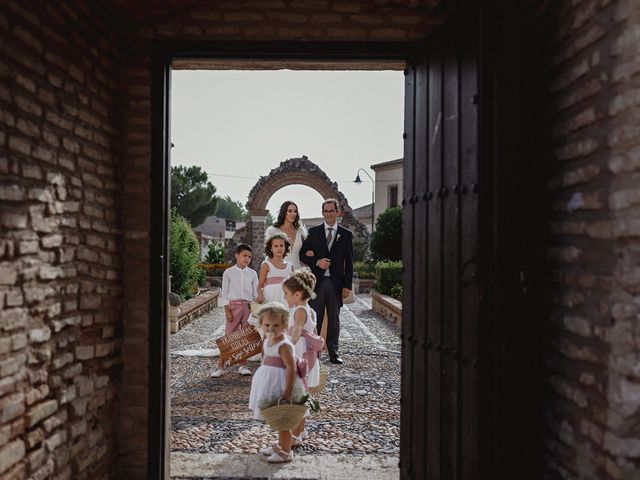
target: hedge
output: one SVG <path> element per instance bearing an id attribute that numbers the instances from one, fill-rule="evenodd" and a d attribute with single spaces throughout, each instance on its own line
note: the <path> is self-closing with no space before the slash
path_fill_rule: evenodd
<path id="1" fill-rule="evenodd" d="M 376 287 L 379 292 L 386 295 L 390 295 L 393 287 L 398 284 L 402 284 L 401 276 L 402 276 L 402 261 L 383 261 L 376 264 Z"/>
<path id="2" fill-rule="evenodd" d="M 359 279 L 372 279 L 376 278 L 375 271 L 375 264 L 373 263 L 361 261 L 355 261 L 354 264 L 354 270 L 357 274 Z"/>

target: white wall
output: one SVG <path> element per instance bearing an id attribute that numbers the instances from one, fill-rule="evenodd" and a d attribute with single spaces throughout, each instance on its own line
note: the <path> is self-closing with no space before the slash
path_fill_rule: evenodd
<path id="1" fill-rule="evenodd" d="M 375 202 L 374 213 L 377 222 L 377 217 L 389 207 L 389 188 L 394 185 L 398 187 L 397 201 L 399 206 L 401 204 L 403 187 L 402 181 L 403 173 L 402 164 L 394 165 L 393 166 L 376 169 L 375 174 Z"/>

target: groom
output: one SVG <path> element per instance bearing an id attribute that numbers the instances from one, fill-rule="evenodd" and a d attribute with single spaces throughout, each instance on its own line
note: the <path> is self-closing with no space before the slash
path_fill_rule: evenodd
<path id="1" fill-rule="evenodd" d="M 343 361 L 338 354 L 338 345 L 340 329 L 339 316 L 339 311 L 343 304 L 342 300 L 348 296 L 352 286 L 353 264 L 353 236 L 351 231 L 337 224 L 337 218 L 341 213 L 336 199 L 326 199 L 322 205 L 322 214 L 325 220 L 323 224 L 315 226 L 309 229 L 307 237 L 300 251 L 300 260 L 310 267 L 316 278 L 315 291 L 317 298 L 309 302 L 316 313 L 318 333 L 322 330 L 325 308 L 328 316 L 327 335 L 327 346 L 331 363 L 342 365 Z M 312 251 L 314 256 L 307 256 L 307 251 Z"/>

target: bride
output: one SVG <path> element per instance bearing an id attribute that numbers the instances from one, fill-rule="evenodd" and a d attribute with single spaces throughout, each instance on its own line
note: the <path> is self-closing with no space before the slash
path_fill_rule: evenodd
<path id="1" fill-rule="evenodd" d="M 285 201 L 281 206 L 276 221 L 273 226 L 269 227 L 265 233 L 265 239 L 269 238 L 275 233 L 281 232 L 287 235 L 292 244 L 290 253 L 286 256 L 285 260 L 289 263 L 293 265 L 294 270 L 301 269 L 301 264 L 299 258 L 299 253 L 303 243 L 307 235 L 307 229 L 301 224 L 297 205 L 291 201 Z"/>

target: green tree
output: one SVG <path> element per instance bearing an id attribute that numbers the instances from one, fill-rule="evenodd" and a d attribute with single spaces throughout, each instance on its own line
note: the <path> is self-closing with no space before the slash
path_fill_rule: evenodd
<path id="1" fill-rule="evenodd" d="M 238 220 L 242 220 L 245 216 L 246 212 L 241 202 L 232 200 L 228 195 L 223 198 L 218 198 L 217 206 L 214 214 L 218 217 L 228 219 Z"/>
<path id="2" fill-rule="evenodd" d="M 187 220 L 179 214 L 175 208 L 172 208 L 171 213 L 170 233 L 169 242 L 169 249 L 171 284 L 171 290 L 179 295 L 185 300 L 193 296 L 193 290 L 197 285 L 200 274 L 200 270 L 196 267 L 199 257 L 199 248 L 198 241 Z"/>
<path id="3" fill-rule="evenodd" d="M 216 210 L 217 197 L 215 197 L 216 187 L 208 181 L 207 173 L 199 167 L 195 166 L 188 167 L 182 166 L 177 166 L 171 168 L 171 206 L 176 209 L 178 213 L 189 221 L 192 226 L 197 226 L 203 223 L 206 217 L 213 215 Z"/>
<path id="4" fill-rule="evenodd" d="M 402 211 L 401 207 L 391 207 L 380 214 L 377 220 L 375 231 L 372 235 L 370 248 L 373 259 L 377 261 L 384 260 L 401 260 L 402 254 Z"/>

